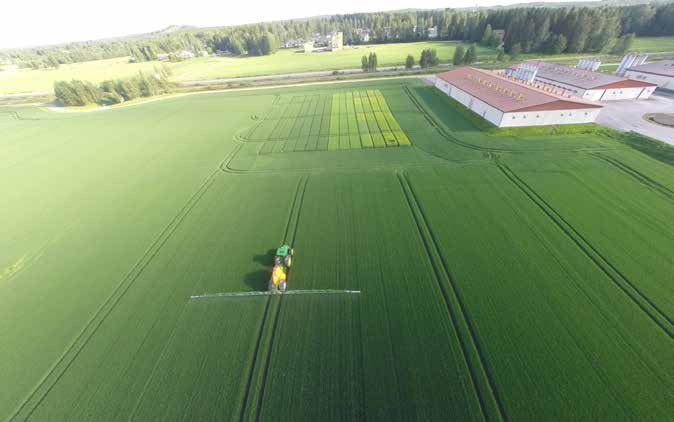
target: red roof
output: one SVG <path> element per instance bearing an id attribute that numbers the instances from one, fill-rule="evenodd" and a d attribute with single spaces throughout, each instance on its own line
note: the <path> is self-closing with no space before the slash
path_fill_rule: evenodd
<path id="1" fill-rule="evenodd" d="M 565 97 L 536 88 L 495 73 L 470 67 L 461 67 L 438 74 L 437 77 L 470 94 L 502 112 L 529 111 L 561 110 L 574 109 L 602 108 L 597 104 Z"/>
<path id="2" fill-rule="evenodd" d="M 653 87 L 657 86 L 656 84 L 647 82 L 628 79 L 627 79 L 613 83 L 610 83 L 605 85 L 599 86 L 593 89 L 610 89 L 631 88 L 636 88 Z"/>

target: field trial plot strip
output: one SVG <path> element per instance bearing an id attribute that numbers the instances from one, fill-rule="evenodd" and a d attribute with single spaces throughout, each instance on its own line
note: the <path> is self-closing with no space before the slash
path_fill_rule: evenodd
<path id="1" fill-rule="evenodd" d="M 481 412 L 485 420 L 493 420 L 508 421 L 507 415 L 496 389 L 494 380 L 479 342 L 476 333 L 454 281 L 442 256 L 438 244 L 414 191 L 404 174 L 397 173 L 402 190 L 417 228 L 441 292 L 453 327 L 467 367 L 469 376 L 478 399 Z"/>
<path id="2" fill-rule="evenodd" d="M 628 278 L 606 258 L 577 230 L 560 214 L 510 168 L 497 160 L 497 165 L 506 178 L 518 188 L 553 221 L 564 234 L 577 245 L 584 254 L 619 288 L 660 328 L 671 338 L 674 338 L 674 321 L 664 312 Z"/>

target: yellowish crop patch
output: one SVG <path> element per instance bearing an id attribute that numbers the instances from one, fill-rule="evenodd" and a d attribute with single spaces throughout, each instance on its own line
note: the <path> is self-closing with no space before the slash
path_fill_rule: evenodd
<path id="1" fill-rule="evenodd" d="M 411 145 L 410 139 L 400 125 L 391 111 L 383 94 L 378 90 L 356 90 L 324 95 L 292 96 L 288 102 L 277 104 L 245 136 L 245 141 L 261 143 L 259 154 L 305 151 L 333 151 L 397 147 Z"/>

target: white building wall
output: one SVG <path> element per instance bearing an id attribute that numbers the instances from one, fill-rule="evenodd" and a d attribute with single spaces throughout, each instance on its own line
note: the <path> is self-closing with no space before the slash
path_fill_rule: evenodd
<path id="1" fill-rule="evenodd" d="M 499 126 L 502 119 L 503 113 L 499 110 L 464 91 L 437 77 L 435 86 L 443 92 L 486 120 L 496 126 Z"/>
<path id="2" fill-rule="evenodd" d="M 625 75 L 625 77 L 636 80 L 648 82 L 657 84 L 661 88 L 669 90 L 674 91 L 674 77 L 671 77 L 659 75 L 654 75 L 649 73 L 645 73 L 632 70 L 628 70 Z"/>
<path id="3" fill-rule="evenodd" d="M 641 87 L 639 88 L 625 88 L 607 89 L 603 94 L 600 99 L 600 101 L 606 101 L 623 100 L 630 99 L 643 98 L 642 91 L 645 89 Z M 648 98 L 649 94 L 644 98 Z"/>
<path id="4" fill-rule="evenodd" d="M 500 110 L 498 110 L 486 103 L 474 97 L 471 96 L 472 102 L 469 108 L 484 119 L 496 126 L 500 126 L 503 114 Z M 454 88 L 453 91 L 460 91 L 458 88 Z"/>
<path id="5" fill-rule="evenodd" d="M 638 98 L 639 99 L 648 99 L 653 93 L 656 89 L 658 87 L 646 87 L 648 88 L 644 88 L 642 93 L 641 94 Z"/>
<path id="6" fill-rule="evenodd" d="M 621 88 L 604 90 L 606 89 L 593 89 L 585 90 L 581 88 L 536 76 L 536 80 L 565 89 L 575 96 L 581 97 L 582 99 L 592 101 L 607 101 L 643 98 L 648 98 L 649 94 L 646 96 L 640 96 L 642 93 L 642 88 Z"/>
<path id="7" fill-rule="evenodd" d="M 521 112 L 505 113 L 500 127 L 511 127 L 534 126 L 572 124 L 591 123 L 595 121 L 599 114 L 601 108 L 590 108 L 588 109 L 554 110 L 546 111 Z"/>
<path id="8" fill-rule="evenodd" d="M 588 91 L 583 91 L 583 93 L 580 97 L 584 100 L 593 101 L 599 101 L 603 94 L 604 94 L 605 90 L 586 90 Z"/>
<path id="9" fill-rule="evenodd" d="M 435 87 L 437 88 L 446 94 L 449 95 L 450 89 L 450 84 L 440 78 L 436 77 L 435 80 Z"/>

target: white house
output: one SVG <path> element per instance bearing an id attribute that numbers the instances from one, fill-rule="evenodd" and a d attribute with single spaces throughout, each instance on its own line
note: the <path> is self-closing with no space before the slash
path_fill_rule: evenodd
<path id="1" fill-rule="evenodd" d="M 598 104 L 545 91 L 493 72 L 469 67 L 460 67 L 436 75 L 435 86 L 440 90 L 495 126 L 502 127 L 534 126 L 587 123 L 594 122 L 603 106 Z"/>
<path id="2" fill-rule="evenodd" d="M 356 33 L 360 41 L 361 42 L 366 43 L 370 41 L 370 30 L 366 28 L 360 28 L 355 30 Z"/>
<path id="3" fill-rule="evenodd" d="M 631 67 L 626 70 L 625 77 L 634 80 L 652 83 L 663 89 L 674 91 L 674 60 L 662 60 Z"/>
<path id="4" fill-rule="evenodd" d="M 434 39 L 438 37 L 438 30 L 437 26 L 432 27 L 428 28 L 427 33 L 428 38 L 430 39 Z"/>
<path id="5" fill-rule="evenodd" d="M 563 89 L 575 96 L 592 101 L 605 101 L 635 99 L 647 99 L 658 86 L 654 83 L 632 80 L 609 74 L 542 61 L 527 61 L 526 63 L 537 67 L 535 80 L 539 82 Z"/>
<path id="6" fill-rule="evenodd" d="M 178 52 L 177 51 L 176 55 L 178 58 L 185 59 L 196 57 L 192 51 L 186 50 L 182 50 Z"/>
<path id="7" fill-rule="evenodd" d="M 334 32 L 329 34 L 328 33 L 329 39 L 328 46 L 328 50 L 333 51 L 341 50 L 343 47 L 343 32 Z"/>

